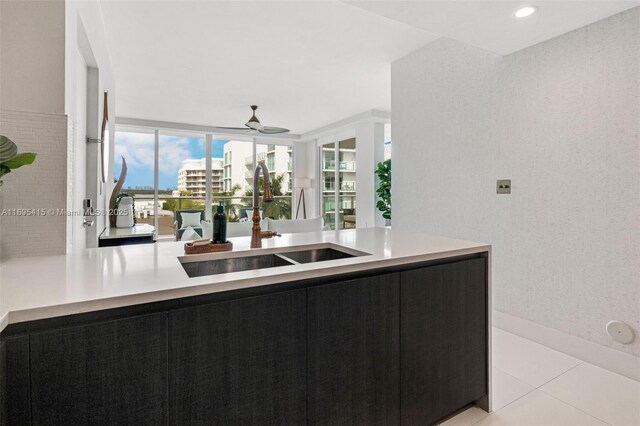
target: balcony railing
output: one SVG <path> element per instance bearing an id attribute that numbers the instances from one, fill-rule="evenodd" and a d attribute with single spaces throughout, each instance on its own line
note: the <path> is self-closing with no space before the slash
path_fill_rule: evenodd
<path id="1" fill-rule="evenodd" d="M 343 181 L 340 185 L 340 191 L 355 191 L 356 189 L 356 182 L 354 181 Z M 335 183 L 331 182 L 325 182 L 324 187 L 324 191 L 334 191 L 336 187 Z"/>
<path id="2" fill-rule="evenodd" d="M 158 235 L 174 235 L 173 223 L 176 210 L 203 210 L 205 206 L 205 196 L 186 196 L 174 197 L 168 194 L 159 194 L 158 201 Z M 218 196 L 214 194 L 212 198 L 212 215 L 214 214 L 219 203 L 223 203 L 229 222 L 240 222 L 243 210 L 252 209 L 253 198 L 249 196 Z M 134 206 L 137 223 L 143 223 L 154 224 L 154 194 L 136 194 L 134 190 L 127 191 L 134 195 Z M 292 205 L 292 195 L 274 197 L 274 202 L 262 205 L 265 215 L 274 219 L 291 219 Z"/>
<path id="3" fill-rule="evenodd" d="M 340 161 L 339 164 L 339 170 L 342 171 L 355 172 L 356 170 L 356 162 L 354 161 Z M 323 169 L 326 170 L 335 170 L 336 164 L 336 162 L 332 160 L 328 161 L 324 161 L 323 165 Z"/>

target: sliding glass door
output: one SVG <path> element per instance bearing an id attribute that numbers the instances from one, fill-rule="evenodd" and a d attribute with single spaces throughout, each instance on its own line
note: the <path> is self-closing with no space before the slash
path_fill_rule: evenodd
<path id="1" fill-rule="evenodd" d="M 356 227 L 356 138 L 350 138 L 325 144 L 320 147 L 320 173 L 321 211 L 324 223 L 332 229 L 347 229 Z"/>

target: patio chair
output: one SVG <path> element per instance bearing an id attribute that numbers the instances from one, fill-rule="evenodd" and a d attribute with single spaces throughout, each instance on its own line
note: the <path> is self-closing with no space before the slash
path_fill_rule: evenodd
<path id="1" fill-rule="evenodd" d="M 180 241 L 182 235 L 187 227 L 190 226 L 201 236 L 203 235 L 201 225 L 201 221 L 205 219 L 205 210 L 176 210 L 174 213 L 174 233 L 176 241 Z M 199 216 L 194 215 L 199 213 Z"/>

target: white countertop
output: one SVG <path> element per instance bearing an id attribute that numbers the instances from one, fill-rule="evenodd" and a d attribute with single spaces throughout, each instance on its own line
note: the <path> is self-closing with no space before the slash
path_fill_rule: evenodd
<path id="1" fill-rule="evenodd" d="M 253 287 L 289 281 L 346 273 L 488 251 L 491 247 L 485 244 L 378 228 L 348 230 L 293 234 L 285 234 L 280 238 L 263 239 L 263 249 L 249 249 L 250 237 L 230 238 L 234 245 L 233 253 L 268 251 L 273 248 L 330 243 L 365 252 L 372 255 L 337 260 L 189 278 L 177 258 L 184 256 L 183 242 L 173 242 L 88 249 L 68 255 L 19 258 L 6 260 L 0 263 L 0 332 L 9 324 L 65 315 Z M 218 258 L 226 254 L 214 254 Z M 192 256 L 214 256 L 208 254 Z"/>
<path id="2" fill-rule="evenodd" d="M 154 226 L 147 224 L 137 224 L 132 227 L 128 228 L 112 228 L 108 227 L 103 231 L 99 237 L 101 239 L 106 239 L 129 238 L 136 237 L 155 236 L 155 230 Z"/>

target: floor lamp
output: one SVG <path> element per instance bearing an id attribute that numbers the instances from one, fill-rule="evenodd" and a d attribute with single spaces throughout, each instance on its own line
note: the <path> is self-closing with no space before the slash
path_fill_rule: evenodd
<path id="1" fill-rule="evenodd" d="M 303 208 L 303 218 L 306 219 L 306 208 L 304 190 L 312 188 L 312 183 L 311 179 L 307 178 L 294 178 L 294 185 L 296 188 L 300 188 L 300 193 L 295 218 L 298 219 L 298 218 L 300 208 L 301 204 Z"/>

